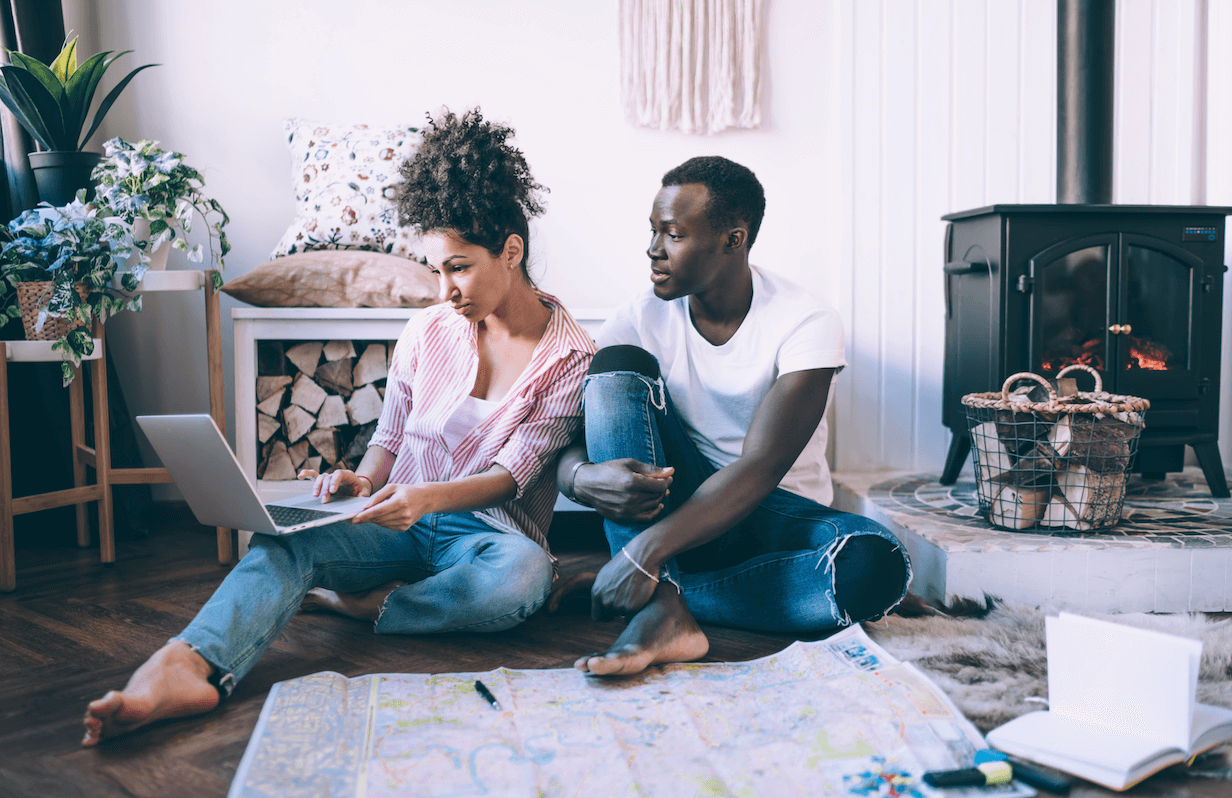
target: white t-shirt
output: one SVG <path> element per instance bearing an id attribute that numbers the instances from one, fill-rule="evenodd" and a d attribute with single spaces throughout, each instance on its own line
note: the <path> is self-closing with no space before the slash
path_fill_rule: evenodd
<path id="1" fill-rule="evenodd" d="M 599 347 L 623 344 L 638 345 L 658 358 L 667 388 L 686 429 L 701 454 L 722 468 L 741 456 L 744 438 L 756 411 L 780 374 L 822 368 L 842 369 L 845 365 L 844 334 L 841 321 L 835 309 L 814 299 L 803 288 L 777 274 L 752 266 L 753 299 L 749 312 L 734 336 L 721 346 L 712 345 L 696 331 L 691 319 L 687 297 L 666 301 L 654 296 L 652 288 L 619 308 L 597 333 Z M 825 453 L 828 431 L 824 417 L 790 470 L 778 486 L 827 506 L 833 499 L 833 490 Z"/>

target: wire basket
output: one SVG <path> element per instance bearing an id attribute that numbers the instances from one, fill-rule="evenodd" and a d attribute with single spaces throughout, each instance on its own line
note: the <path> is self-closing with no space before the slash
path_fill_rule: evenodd
<path id="1" fill-rule="evenodd" d="M 976 473 L 980 513 L 994 526 L 1014 531 L 1061 528 L 1079 531 L 1098 531 L 1113 527 L 1120 521 L 1126 485 L 1149 404 L 1147 399 L 1104 393 L 1099 373 L 1086 365 L 1074 364 L 1057 373 L 1057 385 L 1069 371 L 1084 370 L 1095 376 L 1094 391 L 1059 396 L 1053 383 L 1030 371 L 1010 375 L 999 392 L 967 394 L 961 401 L 965 407 Z M 1033 380 L 1039 384 L 1010 393 L 1011 386 L 1022 380 Z"/>

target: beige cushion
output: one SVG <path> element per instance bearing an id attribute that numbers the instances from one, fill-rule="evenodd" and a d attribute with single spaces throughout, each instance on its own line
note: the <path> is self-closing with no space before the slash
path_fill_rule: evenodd
<path id="1" fill-rule="evenodd" d="M 425 264 L 388 254 L 358 250 L 321 250 L 290 255 L 274 259 L 226 283 L 221 290 L 241 301 L 263 307 L 425 307 L 438 301 L 438 282 Z"/>

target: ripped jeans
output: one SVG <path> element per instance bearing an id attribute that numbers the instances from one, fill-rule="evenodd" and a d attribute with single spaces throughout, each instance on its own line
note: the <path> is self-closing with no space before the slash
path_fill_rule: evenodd
<path id="1" fill-rule="evenodd" d="M 777 487 L 760 505 L 734 527 L 713 540 L 666 561 L 661 577 L 678 585 L 692 614 L 699 622 L 772 632 L 808 635 L 882 616 L 904 598 L 911 577 L 910 560 L 896 537 L 871 519 L 835 510 Z M 718 468 L 698 452 L 682 424 L 651 355 L 634 347 L 605 348 L 596 356 L 584 384 L 585 431 L 588 460 L 599 462 L 626 457 L 676 469 L 663 513 L 675 511 Z M 605 519 L 604 529 L 613 556 L 650 524 L 627 524 Z"/>
<path id="2" fill-rule="evenodd" d="M 542 547 L 522 535 L 497 531 L 471 513 L 428 514 L 407 531 L 395 531 L 375 524 L 340 522 L 281 536 L 254 534 L 248 551 L 178 638 L 215 667 L 212 680 L 224 696 L 244 677 L 298 611 L 308 590 L 315 587 L 350 593 L 367 591 L 394 580 L 406 582 L 389 594 L 373 627 L 378 634 L 425 634 L 454 631 L 495 632 L 519 625 L 548 598 L 553 578 L 552 560 Z"/>

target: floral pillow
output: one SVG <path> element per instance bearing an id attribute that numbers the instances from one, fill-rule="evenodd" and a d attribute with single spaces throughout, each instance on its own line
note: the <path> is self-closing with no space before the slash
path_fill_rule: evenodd
<path id="1" fill-rule="evenodd" d="M 291 154 L 296 216 L 271 255 L 271 259 L 314 250 L 354 249 L 374 251 L 418 259 L 421 254 L 417 238 L 411 228 L 398 227 L 394 197 L 401 164 L 416 151 L 420 140 L 418 129 L 408 125 L 378 127 L 361 124 L 337 125 L 290 117 L 283 121 Z"/>

